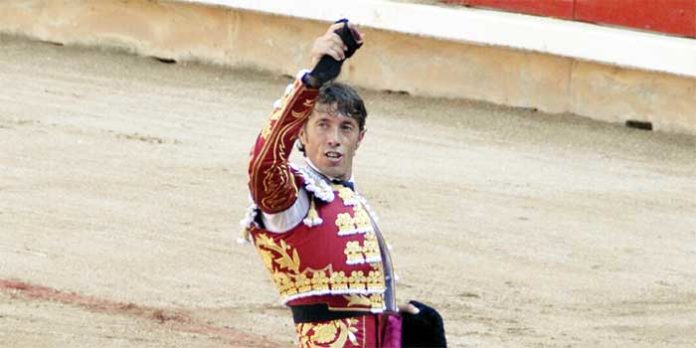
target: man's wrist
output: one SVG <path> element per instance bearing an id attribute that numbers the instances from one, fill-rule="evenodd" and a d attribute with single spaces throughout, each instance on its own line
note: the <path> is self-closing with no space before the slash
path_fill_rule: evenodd
<path id="1" fill-rule="evenodd" d="M 304 85 L 310 88 L 317 89 L 318 89 L 322 86 L 322 82 L 317 78 L 314 76 L 309 73 L 311 72 L 307 72 L 302 76 L 301 80 Z"/>

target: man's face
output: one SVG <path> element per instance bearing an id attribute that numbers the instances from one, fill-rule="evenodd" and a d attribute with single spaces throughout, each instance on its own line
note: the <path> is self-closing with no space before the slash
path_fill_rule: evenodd
<path id="1" fill-rule="evenodd" d="M 341 114 L 326 105 L 318 104 L 299 134 L 300 140 L 304 145 L 307 158 L 324 174 L 331 177 L 346 180 L 350 178 L 352 171 L 352 160 L 364 136 L 365 131 L 360 131 L 358 123 L 355 119 Z"/>

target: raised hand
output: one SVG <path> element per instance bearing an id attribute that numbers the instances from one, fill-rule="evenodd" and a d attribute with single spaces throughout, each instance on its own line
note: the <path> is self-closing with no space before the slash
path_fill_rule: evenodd
<path id="1" fill-rule="evenodd" d="M 357 49 L 361 47 L 364 41 L 364 35 L 358 30 L 356 26 L 346 20 L 340 20 L 329 27 L 326 33 L 315 40 L 311 51 L 314 68 L 311 73 L 305 77 L 304 82 L 311 87 L 317 88 L 329 81 L 334 79 L 339 75 L 343 61 L 353 55 Z"/>

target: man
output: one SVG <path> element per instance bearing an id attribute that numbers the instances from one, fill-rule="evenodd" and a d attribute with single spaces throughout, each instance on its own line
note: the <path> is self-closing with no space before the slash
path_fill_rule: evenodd
<path id="1" fill-rule="evenodd" d="M 252 150 L 249 166 L 249 185 L 253 202 L 244 225 L 281 295 L 283 302 L 291 307 L 301 347 L 401 347 L 401 319 L 395 301 L 394 277 L 389 253 L 366 199 L 355 190 L 352 175 L 352 160 L 365 135 L 365 122 L 367 115 L 364 104 L 357 92 L 347 85 L 331 82 L 339 73 L 342 62 L 353 54 L 362 45 L 364 37 L 353 25 L 344 20 L 331 25 L 326 33 L 315 40 L 311 51 L 314 68 L 311 72 L 301 72 L 274 109 L 268 125 L 262 130 Z M 289 163 L 289 156 L 296 140 L 305 157 L 306 166 L 297 166 Z M 419 310 L 416 303 L 403 307 L 410 313 L 416 314 Z"/>

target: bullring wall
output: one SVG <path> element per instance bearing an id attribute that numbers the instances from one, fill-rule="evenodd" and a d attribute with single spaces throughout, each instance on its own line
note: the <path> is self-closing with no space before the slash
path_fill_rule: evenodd
<path id="1" fill-rule="evenodd" d="M 143 55 L 182 60 L 194 60 L 236 67 L 250 67 L 290 76 L 309 64 L 308 52 L 313 39 L 326 28 L 326 20 L 344 15 L 362 24 L 368 41 L 360 53 L 345 65 L 342 80 L 370 89 L 400 91 L 422 96 L 473 99 L 517 107 L 532 108 L 551 113 L 570 113 L 611 122 L 641 121 L 652 123 L 655 130 L 696 134 L 696 54 L 696 40 L 652 37 L 644 33 L 618 33 L 630 37 L 634 34 L 637 50 L 643 39 L 662 47 L 674 57 L 661 57 L 662 51 L 655 51 L 653 59 L 644 59 L 645 54 L 608 54 L 604 52 L 579 52 L 572 45 L 574 37 L 561 38 L 555 46 L 542 42 L 537 46 L 526 37 L 505 29 L 503 24 L 516 23 L 518 15 L 500 14 L 468 9 L 426 9 L 423 5 L 375 2 L 374 9 L 360 9 L 354 18 L 349 10 L 331 11 L 331 2 L 304 17 L 293 14 L 287 16 L 256 8 L 258 2 L 233 1 L 83 0 L 16 0 L 0 3 L 0 31 L 58 43 L 123 48 Z M 494 19 L 486 23 L 502 23 L 500 28 L 491 28 L 492 35 L 497 31 L 504 40 L 511 36 L 510 46 L 492 36 L 478 36 L 467 27 L 482 13 Z M 456 22 L 461 15 L 472 19 L 450 29 L 463 32 L 462 36 L 435 33 L 429 29 L 443 27 L 434 11 L 467 11 L 448 14 Z M 395 20 L 386 21 L 389 15 L 398 16 L 407 28 L 410 19 L 419 24 L 411 31 L 391 26 Z M 580 33 L 593 33 L 589 25 L 573 23 L 572 29 Z M 617 34 L 609 31 L 604 37 L 611 41 Z M 529 43 L 529 47 L 514 46 L 516 42 Z M 377 12 L 382 4 L 386 10 Z"/>

